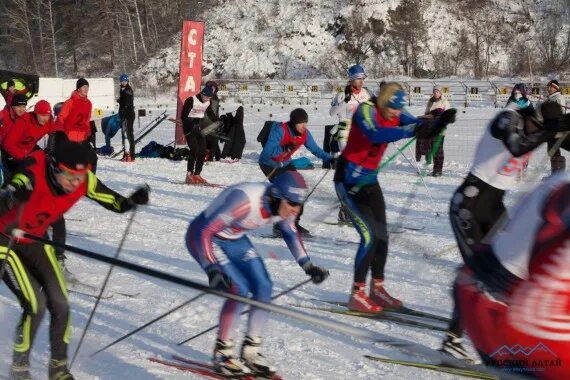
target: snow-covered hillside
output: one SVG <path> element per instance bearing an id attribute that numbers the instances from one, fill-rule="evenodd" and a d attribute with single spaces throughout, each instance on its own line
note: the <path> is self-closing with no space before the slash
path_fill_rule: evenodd
<path id="1" fill-rule="evenodd" d="M 340 0 L 295 0 L 286 2 L 275 0 L 261 2 L 253 0 L 225 1 L 207 11 L 204 15 L 206 26 L 203 63 L 206 77 L 239 78 L 270 78 L 344 77 L 344 69 L 355 61 L 347 62 L 337 45 L 344 36 L 334 28 L 339 19 L 350 19 L 358 7 L 365 20 L 374 19 L 383 21 L 388 26 L 387 12 L 400 4 L 401 0 L 372 0 L 364 2 Z M 456 3 L 440 0 L 426 0 L 421 3 L 424 24 L 427 28 L 424 46 L 419 53 L 422 64 L 428 70 L 433 67 L 436 53 L 457 51 L 457 35 L 463 29 L 469 36 L 473 31 L 467 20 L 458 18 L 451 10 L 457 7 Z M 151 87 L 172 83 L 177 79 L 179 50 L 179 37 L 173 39 L 172 46 L 167 46 L 138 70 L 137 77 L 143 78 L 142 83 Z M 488 19 L 495 18 L 505 27 L 535 2 L 528 0 L 515 3 L 494 2 L 503 12 L 488 15 Z M 371 69 L 380 63 L 385 66 L 384 74 L 402 74 L 399 59 L 391 49 L 386 49 L 377 56 L 372 56 L 363 63 Z M 508 55 L 506 50 L 498 46 L 490 52 L 492 56 L 491 65 L 504 71 L 508 65 Z M 532 31 L 518 34 L 509 45 L 528 40 L 532 33 Z M 531 18 L 526 18 L 525 23 L 533 24 Z M 470 74 L 466 66 L 462 74 Z M 379 39 L 388 39 L 385 33 Z"/>

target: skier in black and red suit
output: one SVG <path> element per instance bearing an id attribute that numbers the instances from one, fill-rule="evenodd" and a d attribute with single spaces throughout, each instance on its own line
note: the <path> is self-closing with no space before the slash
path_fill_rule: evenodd
<path id="1" fill-rule="evenodd" d="M 68 370 L 67 353 L 71 330 L 68 294 L 66 288 L 66 282 L 52 246 L 15 236 L 18 230 L 44 238 L 49 226 L 71 208 L 81 197 L 87 196 L 113 212 L 123 213 L 140 204 L 148 203 L 148 187 L 140 187 L 130 197 L 126 198 L 107 188 L 91 171 L 90 153 L 86 147 L 79 143 L 70 142 L 61 131 L 62 136 L 57 136 L 53 157 L 40 150 L 36 150 L 27 157 L 16 171 L 11 180 L 0 192 L 0 259 L 7 260 L 3 279 L 18 299 L 23 309 L 22 317 L 17 328 L 10 379 L 30 379 L 30 352 L 40 323 L 47 307 L 51 316 L 50 335 L 51 359 L 49 363 L 49 380 L 74 379 Z"/>
<path id="2" fill-rule="evenodd" d="M 507 213 L 503 201 L 506 190 L 512 189 L 515 185 L 520 173 L 526 165 L 534 149 L 555 136 L 557 132 L 570 131 L 570 124 L 566 116 L 562 117 L 561 107 L 555 102 L 546 102 L 540 105 L 537 112 L 529 107 L 522 109 L 512 102 L 491 121 L 477 147 L 472 167 L 464 182 L 455 192 L 451 199 L 449 215 L 452 228 L 465 264 L 470 268 L 473 257 L 473 247 L 489 239 L 487 235 L 492 234 L 493 226 Z M 462 343 L 462 328 L 456 306 L 441 350 L 459 359 L 470 359 Z"/>
<path id="3" fill-rule="evenodd" d="M 542 379 L 570 379 L 570 247 L 570 175 L 565 173 L 551 178 L 522 199 L 514 209 L 511 220 L 497 234 L 491 244 L 478 244 L 465 248 L 471 250 L 472 260 L 460 270 L 455 283 L 455 296 L 461 322 L 485 364 Z"/>

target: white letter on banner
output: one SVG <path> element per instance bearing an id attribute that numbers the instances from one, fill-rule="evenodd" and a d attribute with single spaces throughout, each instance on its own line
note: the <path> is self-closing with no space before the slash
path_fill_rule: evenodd
<path id="1" fill-rule="evenodd" d="M 188 34 L 188 38 L 187 39 L 189 44 L 192 45 L 196 45 L 197 43 L 196 37 L 197 35 L 197 30 L 195 29 L 191 29 Z"/>
<path id="2" fill-rule="evenodd" d="M 192 75 L 189 75 L 187 78 L 184 89 L 184 92 L 194 92 L 195 90 L 195 84 L 194 79 Z"/>
<path id="3" fill-rule="evenodd" d="M 196 57 L 196 53 L 194 52 L 188 52 L 187 55 L 189 59 L 189 63 L 188 66 L 189 68 L 193 68 L 193 66 L 194 58 Z"/>

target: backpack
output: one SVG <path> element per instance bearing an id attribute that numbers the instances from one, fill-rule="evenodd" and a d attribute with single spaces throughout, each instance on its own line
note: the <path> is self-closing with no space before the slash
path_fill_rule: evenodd
<path id="1" fill-rule="evenodd" d="M 259 133 L 257 137 L 257 141 L 261 143 L 262 147 L 264 147 L 268 139 L 271 129 L 271 128 L 274 124 L 279 122 L 271 121 L 266 121 L 263 127 Z"/>

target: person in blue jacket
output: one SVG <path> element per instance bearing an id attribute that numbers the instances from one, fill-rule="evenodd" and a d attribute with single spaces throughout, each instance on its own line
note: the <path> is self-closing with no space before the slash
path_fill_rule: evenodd
<path id="1" fill-rule="evenodd" d="M 297 108 L 292 111 L 290 115 L 289 121 L 280 123 L 277 122 L 272 125 L 267 139 L 259 158 L 259 162 L 261 169 L 270 182 L 278 175 L 285 171 L 296 170 L 298 165 L 306 164 L 309 159 L 305 157 L 296 161 L 291 159 L 292 155 L 303 145 L 315 156 L 326 162 L 331 162 L 333 158 L 330 154 L 323 151 L 315 141 L 307 127 L 308 121 L 308 114 L 303 108 Z M 310 232 L 299 224 L 299 220 L 303 210 L 301 209 L 296 220 L 295 225 L 298 231 L 301 235 L 310 236 Z M 276 236 L 280 235 L 279 230 L 274 226 L 273 231 Z"/>

